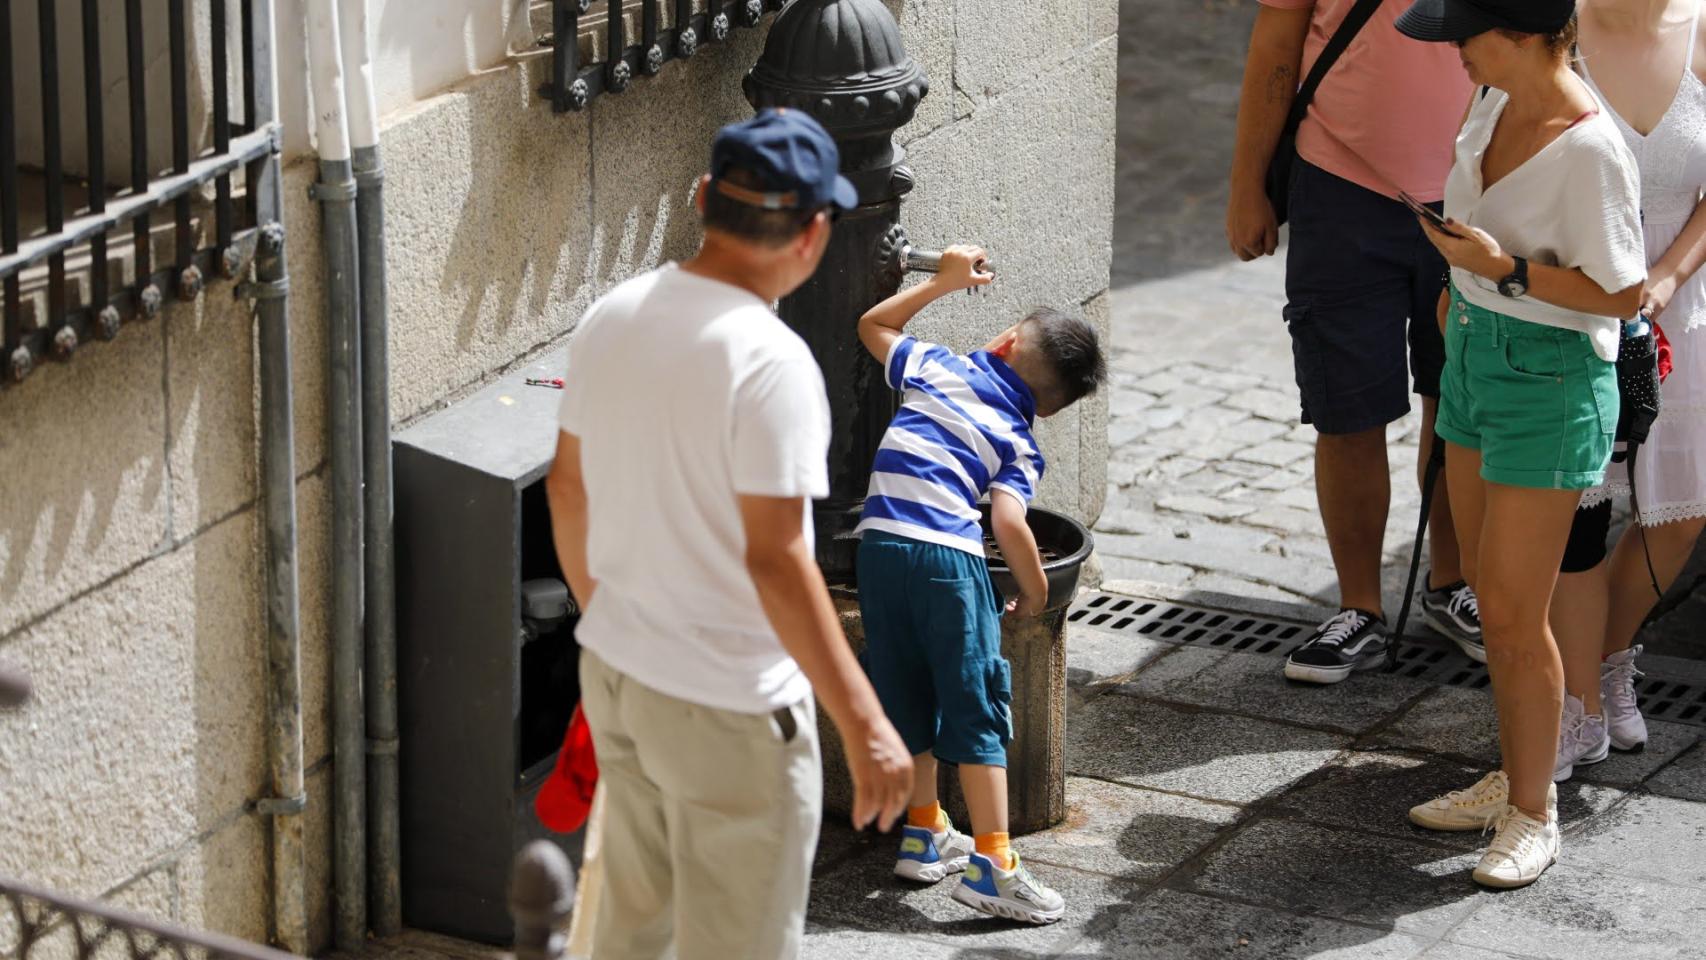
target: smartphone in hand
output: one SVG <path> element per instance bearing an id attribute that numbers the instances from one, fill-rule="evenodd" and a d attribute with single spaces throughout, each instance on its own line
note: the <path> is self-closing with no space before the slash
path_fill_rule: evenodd
<path id="1" fill-rule="evenodd" d="M 1459 239 L 1467 239 L 1463 234 L 1451 228 L 1444 216 L 1427 205 L 1422 203 L 1406 192 L 1400 192 L 1399 198 L 1409 209 L 1433 228 L 1444 234 Z"/>

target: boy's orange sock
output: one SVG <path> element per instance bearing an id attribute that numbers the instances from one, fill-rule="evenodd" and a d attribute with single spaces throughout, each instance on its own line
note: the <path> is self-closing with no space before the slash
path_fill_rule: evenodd
<path id="1" fill-rule="evenodd" d="M 927 805 L 912 807 L 908 807 L 907 820 L 908 825 L 928 829 L 934 832 L 939 832 L 947 826 L 947 819 L 938 801 Z"/>
<path id="2" fill-rule="evenodd" d="M 1003 870 L 1012 870 L 1017 860 L 1011 850 L 1009 832 L 993 832 L 974 836 L 975 849 L 978 853 L 989 858 L 996 866 Z"/>

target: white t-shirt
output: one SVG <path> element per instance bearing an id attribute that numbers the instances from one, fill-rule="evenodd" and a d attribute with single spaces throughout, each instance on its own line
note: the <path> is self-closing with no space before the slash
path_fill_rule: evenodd
<path id="1" fill-rule="evenodd" d="M 1576 124 L 1486 191 L 1482 187 L 1482 160 L 1509 95 L 1494 89 L 1476 101 L 1456 143 L 1456 162 L 1446 182 L 1445 211 L 1450 218 L 1485 230 L 1510 254 L 1526 257 L 1530 262 L 1579 269 L 1609 293 L 1622 291 L 1646 280 L 1646 263 L 1640 219 L 1639 176 L 1634 158 L 1602 103 L 1600 113 Z M 1464 297 L 1477 306 L 1530 322 L 1580 331 L 1588 335 L 1601 359 L 1615 360 L 1622 318 L 1596 316 L 1569 310 L 1526 296 L 1515 300 L 1498 293 L 1497 282 L 1453 267 L 1453 282 Z"/>
<path id="2" fill-rule="evenodd" d="M 577 629 L 577 640 L 617 670 L 662 693 L 710 707 L 759 714 L 797 702 L 810 692 L 809 683 L 771 628 L 746 568 L 744 529 L 736 495 L 819 498 L 830 491 L 826 463 L 831 420 L 822 375 L 805 343 L 750 292 L 669 265 L 624 283 L 592 305 L 571 343 L 560 416 L 561 429 L 579 437 L 589 510 L 588 563 L 598 588 Z M 812 531 L 809 502 L 801 520 L 809 542 Z"/>

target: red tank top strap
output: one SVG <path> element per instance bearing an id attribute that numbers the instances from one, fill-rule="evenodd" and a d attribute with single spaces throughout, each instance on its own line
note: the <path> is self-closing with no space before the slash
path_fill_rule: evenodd
<path id="1" fill-rule="evenodd" d="M 1593 117 L 1598 115 L 1600 111 L 1597 109 L 1590 109 L 1572 121 L 1567 129 L 1572 128 Z"/>

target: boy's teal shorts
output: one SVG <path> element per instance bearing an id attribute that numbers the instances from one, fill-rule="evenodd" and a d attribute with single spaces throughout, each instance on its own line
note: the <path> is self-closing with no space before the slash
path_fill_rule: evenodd
<path id="1" fill-rule="evenodd" d="M 1519 487 L 1576 490 L 1587 489 L 1603 482 L 1619 414 L 1619 398 L 1614 365 L 1597 356 L 1588 337 L 1580 332 L 1528 322 L 1470 304 L 1451 287 L 1445 342 L 1446 359 L 1435 429 L 1437 435 L 1454 444 L 1481 451 L 1481 478 L 1492 482 Z"/>
<path id="2" fill-rule="evenodd" d="M 913 755 L 931 751 L 938 761 L 1006 767 L 1006 747 L 1012 738 L 1010 667 L 1000 653 L 1000 618 L 1002 607 L 983 558 L 958 549 L 876 531 L 867 531 L 858 550 L 857 573 L 866 649 L 862 659 L 884 710 Z"/>

